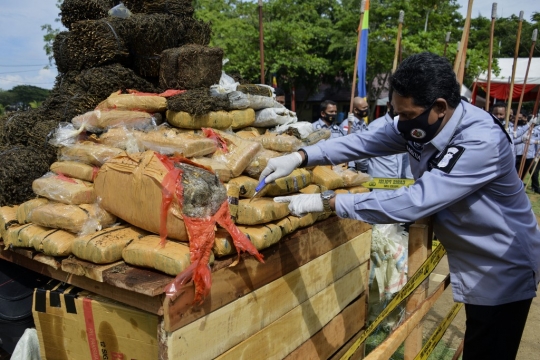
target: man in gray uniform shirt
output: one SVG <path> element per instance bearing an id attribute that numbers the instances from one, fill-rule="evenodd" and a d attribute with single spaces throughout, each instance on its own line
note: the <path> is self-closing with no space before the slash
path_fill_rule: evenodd
<path id="1" fill-rule="evenodd" d="M 408 152 L 415 184 L 392 191 L 334 195 L 330 192 L 275 198 L 279 202 L 289 202 L 289 208 L 294 215 L 334 209 L 339 217 L 361 220 L 372 224 L 410 222 L 428 216 L 433 216 L 435 234 L 447 250 L 454 300 L 465 304 L 467 319 L 463 360 L 492 359 L 515 359 L 532 299 L 535 295 L 540 278 L 540 231 L 522 182 L 516 174 L 511 140 L 498 121 L 485 111 L 460 100 L 460 88 L 451 65 L 446 59 L 432 53 L 423 53 L 406 58 L 391 78 L 390 85 L 393 91 L 392 104 L 398 119 L 376 130 L 353 134 L 310 146 L 285 156 L 271 159 L 261 175 L 268 182 L 287 175 L 296 167 L 340 163 L 361 158 Z"/>

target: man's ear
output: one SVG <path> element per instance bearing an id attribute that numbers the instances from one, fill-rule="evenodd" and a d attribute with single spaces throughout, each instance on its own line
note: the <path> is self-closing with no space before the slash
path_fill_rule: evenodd
<path id="1" fill-rule="evenodd" d="M 449 110 L 449 106 L 447 102 L 444 98 L 438 98 L 435 102 L 434 110 L 437 112 L 438 118 L 443 118 L 445 117 L 448 110 Z"/>

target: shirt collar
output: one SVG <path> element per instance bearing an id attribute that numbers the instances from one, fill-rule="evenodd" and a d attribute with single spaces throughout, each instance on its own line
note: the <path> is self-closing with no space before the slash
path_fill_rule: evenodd
<path id="1" fill-rule="evenodd" d="M 466 112 L 465 108 L 461 102 L 456 108 L 452 116 L 442 129 L 430 143 L 431 144 L 440 151 L 443 151 L 447 146 L 455 133 L 457 128 Z"/>

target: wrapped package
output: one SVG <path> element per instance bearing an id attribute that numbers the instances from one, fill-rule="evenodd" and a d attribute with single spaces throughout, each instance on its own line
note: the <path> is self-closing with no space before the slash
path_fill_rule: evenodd
<path id="1" fill-rule="evenodd" d="M 145 150 L 152 150 L 163 154 L 170 155 L 177 153 L 189 158 L 195 157 L 199 157 L 214 153 L 216 150 L 216 145 L 214 141 L 202 135 L 185 132 L 173 128 L 161 127 L 159 129 L 146 132 L 137 132 L 135 136 L 143 146 Z"/>
<path id="2" fill-rule="evenodd" d="M 212 159 L 220 161 L 226 164 L 232 172 L 233 177 L 239 176 L 248 166 L 253 160 L 262 146 L 258 143 L 242 139 L 235 135 L 217 130 L 216 130 L 211 132 L 213 133 L 226 143 L 226 148 L 220 148 L 212 155 Z"/>
<path id="3" fill-rule="evenodd" d="M 331 131 L 328 129 L 320 129 L 313 132 L 303 139 L 304 144 L 308 146 L 311 145 L 315 144 L 323 140 L 328 140 L 331 136 Z"/>
<path id="4" fill-rule="evenodd" d="M 92 183 L 86 182 L 82 180 L 70 178 L 63 175 L 59 175 L 49 172 L 42 177 L 33 181 L 32 186 L 33 193 L 51 200 L 71 205 L 88 204 L 96 201 L 96 197 Z"/>
<path id="5" fill-rule="evenodd" d="M 139 132 L 135 130 L 130 130 L 124 127 L 119 127 L 115 128 L 112 128 L 103 133 L 99 137 L 99 143 L 103 145 L 124 150 L 128 153 L 144 152 L 144 150 L 142 145 L 136 135 Z"/>
<path id="6" fill-rule="evenodd" d="M 5 234 L 10 227 L 20 224 L 17 221 L 17 212 L 18 206 L 4 206 L 0 208 L 0 238 L 4 238 Z"/>
<path id="7" fill-rule="evenodd" d="M 20 233 L 26 233 L 36 231 L 36 229 L 41 230 L 45 229 L 32 224 L 24 224 L 26 225 L 12 226 L 6 230 L 3 238 L 5 249 L 8 249 L 10 246 L 15 247 L 30 247 L 29 240 L 28 236 L 23 236 L 21 241 L 20 238 Z"/>
<path id="8" fill-rule="evenodd" d="M 277 220 L 289 215 L 288 203 L 278 203 L 274 202 L 273 198 L 263 198 L 258 198 L 252 201 L 249 199 L 243 199 L 239 201 L 237 224 L 248 225 L 254 225 L 263 224 Z"/>
<path id="9" fill-rule="evenodd" d="M 341 176 L 343 179 L 344 183 L 344 187 L 351 187 L 360 186 L 364 183 L 371 180 L 372 179 L 370 175 L 362 172 L 358 172 L 351 170 L 346 169 L 348 170 L 344 170 L 341 172 Z"/>
<path id="10" fill-rule="evenodd" d="M 276 151 L 266 149 L 262 148 L 257 153 L 251 162 L 248 166 L 244 171 L 244 174 L 246 174 L 253 178 L 258 179 L 271 158 L 277 157 L 283 155 Z"/>
<path id="11" fill-rule="evenodd" d="M 96 194 L 101 200 L 101 206 L 108 211 L 129 223 L 137 227 L 156 234 L 160 233 L 160 218 L 162 203 L 162 182 L 169 171 L 153 151 L 148 151 L 141 154 L 126 155 L 114 158 L 103 166 L 96 177 L 94 184 Z M 177 240 L 187 241 L 188 237 L 183 219 L 182 210 L 175 200 L 167 213 L 166 218 L 168 237 Z"/>
<path id="12" fill-rule="evenodd" d="M 36 208 L 49 203 L 49 200 L 45 198 L 36 198 L 38 199 L 33 199 L 25 202 L 20 205 L 17 210 L 17 220 L 19 224 L 26 224 L 31 222 L 29 219 L 29 214 Z"/>
<path id="13" fill-rule="evenodd" d="M 264 196 L 281 196 L 289 194 L 297 193 L 302 189 L 311 184 L 312 177 L 310 172 L 304 169 L 296 169 L 290 174 L 284 177 L 277 179 L 273 182 L 267 185 L 263 191 Z"/>
<path id="14" fill-rule="evenodd" d="M 275 133 L 267 133 L 253 139 L 260 143 L 265 149 L 272 150 L 280 152 L 291 152 L 296 151 L 303 145 L 302 141 L 295 137 L 285 134 L 279 135 Z"/>
<path id="15" fill-rule="evenodd" d="M 229 105 L 230 109 L 245 109 L 249 107 L 250 103 L 247 97 L 247 95 L 239 91 L 232 91 L 227 94 L 229 101 Z"/>
<path id="16" fill-rule="evenodd" d="M 274 94 L 274 88 L 268 85 L 262 84 L 241 84 L 237 86 L 236 90 L 245 94 L 252 95 L 256 95 L 268 97 L 273 98 Z"/>
<path id="17" fill-rule="evenodd" d="M 363 186 L 353 186 L 355 187 L 350 187 L 343 189 L 337 189 L 335 190 L 336 194 L 353 194 L 366 193 L 370 191 L 369 188 L 367 188 Z"/>
<path id="18" fill-rule="evenodd" d="M 232 118 L 232 122 L 231 127 L 235 130 L 244 128 L 253 125 L 255 122 L 255 111 L 252 109 L 247 109 L 243 110 L 234 110 L 230 112 Z"/>
<path id="19" fill-rule="evenodd" d="M 144 129 L 157 126 L 161 123 L 161 116 L 155 116 L 146 112 L 142 111 L 112 110 L 107 110 L 103 111 L 99 110 L 94 110 L 75 117 L 72 120 L 73 125 L 78 129 L 82 127 L 91 132 L 101 132 L 109 128 L 117 127 L 121 126 L 130 129 Z"/>
<path id="20" fill-rule="evenodd" d="M 125 152 L 121 149 L 86 141 L 86 142 L 77 143 L 71 146 L 63 147 L 60 151 L 59 159 L 62 161 L 77 161 L 96 166 L 101 166 L 108 160 Z"/>
<path id="21" fill-rule="evenodd" d="M 176 112 L 169 109 L 166 114 L 167 121 L 173 126 L 186 129 L 199 129 L 203 128 L 226 129 L 231 126 L 233 119 L 230 112 L 222 111 L 210 112 L 203 115 L 192 115 L 186 112 Z"/>
<path id="22" fill-rule="evenodd" d="M 98 104 L 95 110 L 117 110 L 140 111 L 151 113 L 163 112 L 167 110 L 167 98 L 154 94 L 138 93 L 122 94 L 120 90 L 111 94 L 109 97 Z"/>
<path id="23" fill-rule="evenodd" d="M 167 240 L 164 246 L 160 246 L 160 237 L 151 235 L 133 241 L 123 249 L 122 256 L 125 262 L 132 265 L 152 268 L 173 276 L 177 275 L 184 270 L 190 265 L 190 250 L 189 245 Z M 210 257 L 209 265 L 213 263 L 214 258 L 213 253 Z"/>
<path id="24" fill-rule="evenodd" d="M 298 121 L 296 113 L 291 111 L 281 105 L 277 107 L 265 108 L 261 110 L 256 112 L 255 117 L 256 117 L 255 121 L 254 126 L 267 128 L 274 127 L 280 125 L 285 125 L 295 123 Z"/>
<path id="25" fill-rule="evenodd" d="M 227 192 L 228 201 L 230 213 L 232 218 L 233 222 L 236 222 L 236 219 L 238 211 L 238 207 L 240 195 L 240 188 L 237 184 L 233 183 L 227 183 L 229 184 L 225 184 L 225 185 Z"/>
<path id="26" fill-rule="evenodd" d="M 312 180 L 313 183 L 324 186 L 328 189 L 332 190 L 344 187 L 344 182 L 342 177 L 331 168 L 327 166 L 317 166 L 312 170 L 313 175 Z"/>
<path id="27" fill-rule="evenodd" d="M 240 176 L 229 181 L 229 184 L 233 184 L 237 186 L 239 190 L 239 196 L 242 198 L 251 198 L 255 193 L 255 189 L 258 185 L 258 181 L 250 177 L 246 176 Z"/>
<path id="28" fill-rule="evenodd" d="M 95 176 L 99 170 L 99 168 L 95 166 L 91 166 L 80 162 L 72 161 L 58 161 L 60 162 L 55 162 L 50 166 L 50 170 L 55 173 L 65 175 L 69 177 L 86 181 L 92 182 Z"/>
<path id="29" fill-rule="evenodd" d="M 311 134 L 316 131 L 313 127 L 312 123 L 305 121 L 300 121 L 294 123 L 279 125 L 271 131 L 280 134 L 285 134 L 297 137 L 297 138 L 302 140 L 307 138 Z"/>
<path id="30" fill-rule="evenodd" d="M 125 247 L 134 240 L 139 239 L 147 235 L 146 231 L 127 225 L 118 225 L 89 235 L 78 237 L 73 240 L 72 253 L 79 258 L 85 260 L 98 264 L 112 263 L 122 259 L 122 252 Z"/>
<path id="31" fill-rule="evenodd" d="M 29 213 L 28 220 L 32 223 L 46 227 L 66 230 L 73 233 L 89 234 L 102 229 L 113 225 L 116 221 L 116 217 L 110 213 L 106 211 L 96 204 L 69 205 L 51 202 L 50 203 L 37 207 Z"/>
<path id="32" fill-rule="evenodd" d="M 308 213 L 302 217 L 298 217 L 290 215 L 275 223 L 281 229 L 283 236 L 287 235 L 293 232 L 298 229 L 310 226 L 316 222 L 319 216 L 319 214 L 312 213 Z"/>
<path id="33" fill-rule="evenodd" d="M 37 233 L 30 238 L 29 245 L 38 251 L 50 256 L 67 256 L 71 255 L 72 245 L 76 235 L 66 231 L 58 229 L 51 229 L 43 228 L 48 230 L 46 231 Z"/>
<path id="34" fill-rule="evenodd" d="M 251 127 L 250 126 L 249 130 L 245 130 L 248 128 L 243 128 L 245 129 L 241 130 L 234 133 L 239 137 L 243 139 L 250 140 L 254 140 L 254 138 L 259 137 L 261 134 L 255 129 Z"/>
<path id="35" fill-rule="evenodd" d="M 207 168 L 216 174 L 217 177 L 223 182 L 228 182 L 233 176 L 231 171 L 227 164 L 221 161 L 206 157 L 196 158 L 192 159 L 192 161 Z"/>
<path id="36" fill-rule="evenodd" d="M 324 186 L 316 184 L 311 184 L 306 187 L 298 191 L 303 194 L 312 194 L 321 193 L 327 190 L 329 190 Z"/>
<path id="37" fill-rule="evenodd" d="M 238 226 L 241 232 L 245 234 L 258 250 L 263 250 L 280 241 L 283 235 L 280 227 L 274 224 L 264 224 L 266 225 L 254 226 Z M 220 232 L 216 232 L 216 242 L 215 240 L 213 251 L 216 257 L 220 257 L 236 253 L 236 250 L 229 235 Z"/>

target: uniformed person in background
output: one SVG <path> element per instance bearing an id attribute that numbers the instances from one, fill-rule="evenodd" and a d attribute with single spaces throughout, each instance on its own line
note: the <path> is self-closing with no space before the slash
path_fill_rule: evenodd
<path id="1" fill-rule="evenodd" d="M 445 58 L 428 52 L 408 57 L 391 77 L 390 84 L 393 91 L 392 104 L 398 119 L 374 131 L 353 134 L 310 146 L 285 156 L 271 159 L 261 175 L 268 182 L 287 175 L 296 167 L 343 163 L 354 159 L 408 152 L 415 184 L 393 191 L 335 195 L 331 192 L 290 196 L 274 199 L 279 202 L 288 202 L 291 212 L 299 216 L 306 213 L 334 210 L 339 217 L 361 220 L 371 224 L 409 222 L 432 215 L 435 234 L 447 250 L 454 300 L 464 303 L 467 316 L 463 360 L 494 359 L 503 360 L 515 358 L 532 300 L 535 296 L 540 277 L 540 231 L 522 182 L 516 174 L 511 140 L 498 121 L 486 112 L 460 99 L 460 88 L 451 65 Z"/>
<path id="2" fill-rule="evenodd" d="M 325 129 L 329 129 L 331 132 L 331 138 L 341 137 L 347 135 L 347 132 L 343 129 L 337 124 L 337 105 L 334 101 L 330 100 L 324 100 L 320 105 L 320 118 L 312 124 L 314 130 Z"/>

